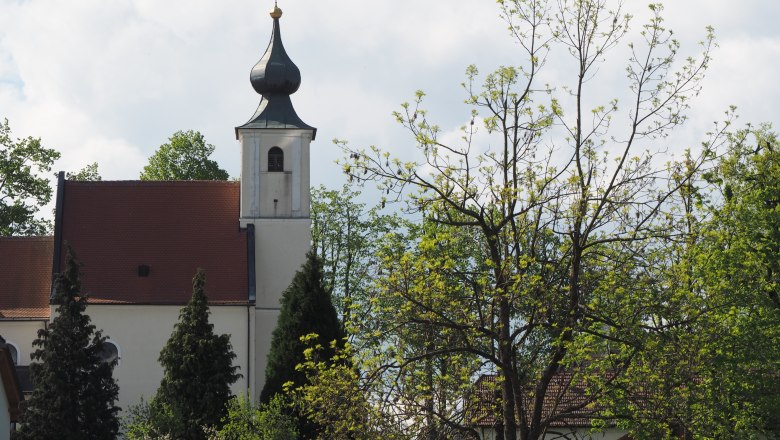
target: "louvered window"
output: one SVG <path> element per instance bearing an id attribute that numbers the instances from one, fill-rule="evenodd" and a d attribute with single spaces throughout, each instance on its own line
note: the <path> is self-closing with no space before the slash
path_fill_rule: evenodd
<path id="1" fill-rule="evenodd" d="M 272 147 L 268 153 L 268 172 L 275 171 L 280 172 L 284 170 L 284 163 L 283 165 L 284 155 L 282 149 L 278 147 Z"/>

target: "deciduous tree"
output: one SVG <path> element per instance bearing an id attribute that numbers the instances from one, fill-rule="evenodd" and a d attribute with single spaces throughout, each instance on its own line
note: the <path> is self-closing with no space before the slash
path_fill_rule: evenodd
<path id="1" fill-rule="evenodd" d="M 82 181 L 101 181 L 102 179 L 99 173 L 98 169 L 98 165 L 97 161 L 87 165 L 83 168 L 75 172 L 70 173 L 66 173 L 65 177 L 67 180 Z"/>
<path id="2" fill-rule="evenodd" d="M 50 222 L 34 217 L 40 208 L 49 202 L 53 191 L 47 178 L 41 177 L 48 174 L 54 161 L 61 156 L 57 151 L 43 147 L 39 139 L 30 137 L 13 140 L 7 118 L 0 125 L 0 236 L 21 235 L 44 235 L 50 228 Z"/>
<path id="3" fill-rule="evenodd" d="M 381 291 L 395 299 L 395 307 L 387 310 L 395 331 L 387 337 L 413 341 L 404 329 L 416 329 L 420 342 L 378 367 L 391 378 L 409 377 L 403 371 L 431 371 L 429 364 L 447 363 L 463 386 L 483 373 L 496 375 L 497 411 L 494 415 L 506 440 L 543 438 L 554 422 L 588 410 L 595 421 L 608 416 L 597 403 L 619 390 L 618 382 L 652 338 L 690 318 L 674 307 L 689 298 L 674 299 L 681 291 L 663 290 L 646 270 L 664 255 L 655 252 L 680 236 L 668 226 L 686 215 L 671 204 L 706 161 L 724 133 L 715 129 L 700 154 L 690 154 L 681 174 L 676 166 L 657 165 L 658 154 L 667 148 L 660 141 L 685 121 L 685 113 L 709 63 L 713 35 L 708 31 L 699 54 L 680 61 L 680 45 L 663 23 L 660 5 L 651 5 L 651 17 L 634 42 L 628 42 L 626 106 L 592 89 L 605 72 L 599 65 L 626 38 L 631 17 L 618 2 L 613 8 L 604 0 L 571 1 L 499 0 L 501 12 L 526 59 L 517 67 L 501 67 L 482 78 L 474 66 L 467 69 L 466 102 L 472 108 L 460 141 L 449 142 L 423 107 L 423 93 L 395 115 L 418 144 L 414 159 L 400 160 L 377 148 L 362 150 L 343 145 L 349 156 L 342 166 L 354 181 L 376 181 L 392 201 L 407 197 L 408 208 L 439 227 L 425 233 L 415 247 L 386 259 Z M 428 388 L 414 403 L 429 400 L 425 413 L 439 425 L 468 431 L 474 420 L 462 411 L 438 411 L 445 399 Z M 549 57 L 571 56 L 571 69 L 557 72 L 560 84 L 547 85 L 541 78 Z M 584 400 L 567 401 L 563 393 L 575 387 L 583 390 Z M 471 246 L 468 253 L 446 252 L 453 242 Z M 418 390 L 426 390 L 426 382 L 417 382 Z M 616 87 L 613 79 L 608 78 L 610 91 Z M 626 124 L 612 123 L 619 116 Z"/>
<path id="4" fill-rule="evenodd" d="M 385 234 L 401 232 L 405 228 L 406 222 L 394 213 L 383 213 L 381 207 L 367 208 L 365 203 L 359 201 L 361 193 L 346 185 L 339 190 L 328 190 L 323 186 L 312 188 L 312 199 L 311 206 L 313 250 L 323 261 L 323 285 L 330 296 L 343 323 L 350 329 L 348 336 L 352 338 L 364 337 L 371 333 L 376 323 L 369 315 L 371 308 L 369 304 L 374 296 L 373 282 L 376 278 L 380 266 L 376 256 Z M 359 345 L 359 341 L 353 340 L 353 343 Z"/>
<path id="5" fill-rule="evenodd" d="M 295 440 L 299 438 L 295 419 L 289 413 L 289 405 L 281 394 L 277 394 L 267 405 L 255 406 L 250 400 L 248 396 L 236 396 L 228 402 L 228 410 L 222 427 L 209 440 Z"/>
<path id="6" fill-rule="evenodd" d="M 228 172 L 219 167 L 216 161 L 208 158 L 216 150 L 214 146 L 206 143 L 202 134 L 197 131 L 189 130 L 187 131 L 178 131 L 171 136 L 168 143 L 164 144 L 150 157 L 149 162 L 144 168 L 140 176 L 140 180 L 228 180 Z"/>

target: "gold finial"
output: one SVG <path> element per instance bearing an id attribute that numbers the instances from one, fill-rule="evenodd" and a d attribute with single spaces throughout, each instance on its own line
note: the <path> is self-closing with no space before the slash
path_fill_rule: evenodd
<path id="1" fill-rule="evenodd" d="M 282 10 L 279 8 L 278 7 L 276 0 L 275 3 L 273 10 L 270 12 L 270 16 L 274 19 L 279 19 L 282 15 Z"/>

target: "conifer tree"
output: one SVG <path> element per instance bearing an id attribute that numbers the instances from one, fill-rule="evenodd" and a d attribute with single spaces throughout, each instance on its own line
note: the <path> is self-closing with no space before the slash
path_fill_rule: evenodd
<path id="1" fill-rule="evenodd" d="M 193 292 L 190 300 L 180 313 L 179 319 L 171 336 L 160 354 L 159 360 L 164 369 L 164 376 L 152 404 L 153 420 L 164 420 L 167 426 L 160 427 L 175 439 L 205 439 L 204 427 L 218 427 L 226 413 L 226 405 L 232 396 L 230 386 L 241 376 L 237 372 L 238 367 L 233 365 L 233 360 L 236 356 L 232 349 L 229 334 L 215 335 L 209 319 L 209 308 L 204 290 L 205 274 L 200 268 L 193 279 Z"/>
<path id="2" fill-rule="evenodd" d="M 115 439 L 119 430 L 118 407 L 114 405 L 118 394 L 118 387 L 112 376 L 113 369 L 118 361 L 105 362 L 100 355 L 106 338 L 91 322 L 90 317 L 86 314 L 87 296 L 80 293 L 79 264 L 68 246 L 64 271 L 56 276 L 54 283 L 53 301 L 57 306 L 54 318 L 48 327 L 39 331 L 33 346 L 38 347 L 32 355 L 31 374 L 35 388 L 30 399 L 26 401 L 20 422 L 21 427 L 14 438 L 18 440 L 37 440 L 56 439 L 60 440 Z"/>
<path id="3" fill-rule="evenodd" d="M 323 347 L 322 355 L 325 360 L 334 356 L 334 348 L 331 341 L 342 341 L 345 335 L 330 296 L 322 284 L 322 262 L 311 250 L 301 269 L 296 273 L 292 282 L 283 294 L 281 301 L 281 309 L 276 328 L 273 333 L 266 371 L 265 385 L 261 393 L 260 401 L 266 405 L 278 393 L 282 391 L 285 383 L 291 382 L 297 387 L 306 384 L 305 372 L 296 369 L 296 365 L 301 364 L 305 361 L 304 350 L 311 345 L 311 341 L 303 342 L 300 337 L 311 334 L 318 335 L 317 342 Z M 304 438 L 310 438 L 315 428 L 299 416 L 299 430 Z"/>

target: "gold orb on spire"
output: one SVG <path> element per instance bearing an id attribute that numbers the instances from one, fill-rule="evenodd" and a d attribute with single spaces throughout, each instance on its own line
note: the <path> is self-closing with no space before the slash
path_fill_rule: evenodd
<path id="1" fill-rule="evenodd" d="M 282 15 L 282 10 L 275 4 L 275 5 L 273 9 L 270 13 L 270 16 L 274 19 L 279 19 Z"/>

